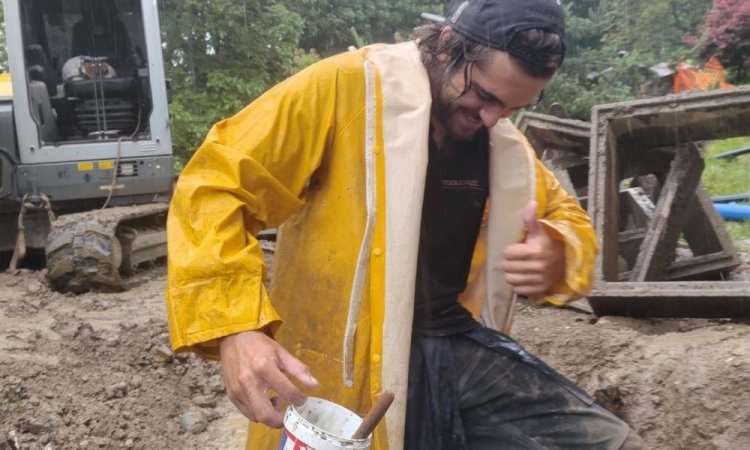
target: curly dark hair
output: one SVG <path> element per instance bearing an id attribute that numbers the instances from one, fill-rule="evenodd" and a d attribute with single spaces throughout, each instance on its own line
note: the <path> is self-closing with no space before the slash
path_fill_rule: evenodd
<path id="1" fill-rule="evenodd" d="M 413 31 L 412 36 L 422 53 L 423 62 L 429 70 L 436 66 L 437 56 L 443 54 L 449 55 L 449 61 L 445 70 L 445 76 L 451 76 L 458 70 L 463 70 L 466 82 L 464 93 L 470 89 L 470 74 L 475 64 L 481 66 L 486 60 L 486 55 L 494 49 L 487 46 L 457 32 L 452 33 L 448 39 L 441 43 L 440 39 L 441 31 L 448 25 L 431 23 L 420 26 Z M 556 34 L 539 29 L 530 29 L 519 32 L 513 40 L 520 39 L 522 47 L 531 49 L 545 55 L 549 55 L 545 64 L 536 64 L 525 59 L 520 55 L 514 55 L 513 50 L 516 46 L 511 46 L 508 52 L 519 65 L 524 72 L 531 76 L 542 79 L 551 77 L 556 71 L 564 58 L 565 48 L 562 38 Z"/>

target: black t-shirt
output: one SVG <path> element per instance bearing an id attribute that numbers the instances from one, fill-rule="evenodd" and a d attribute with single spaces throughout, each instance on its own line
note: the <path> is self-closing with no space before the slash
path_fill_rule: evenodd
<path id="1" fill-rule="evenodd" d="M 465 289 L 471 261 L 488 194 L 488 137 L 486 132 L 481 132 L 471 141 L 448 141 L 440 149 L 430 141 L 429 155 L 420 236 L 415 295 L 414 335 L 445 336 L 464 332 L 478 325 L 472 318 L 470 313 L 457 302 L 458 294 Z"/>

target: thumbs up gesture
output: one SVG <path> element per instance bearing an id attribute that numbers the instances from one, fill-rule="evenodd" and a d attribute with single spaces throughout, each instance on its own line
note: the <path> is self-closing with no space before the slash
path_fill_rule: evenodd
<path id="1" fill-rule="evenodd" d="M 503 252 L 504 261 L 502 267 L 505 272 L 507 281 L 517 294 L 526 296 L 532 299 L 539 299 L 549 292 L 551 288 L 560 282 L 565 277 L 565 252 L 564 243 L 551 237 L 536 217 L 537 202 L 532 200 L 526 206 L 523 213 L 523 219 L 527 232 L 525 238 L 522 242 L 509 245 Z"/>

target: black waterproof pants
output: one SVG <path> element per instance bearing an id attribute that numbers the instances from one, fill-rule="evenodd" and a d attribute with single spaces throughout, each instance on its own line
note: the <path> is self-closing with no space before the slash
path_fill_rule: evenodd
<path id="1" fill-rule="evenodd" d="M 517 342 L 498 332 L 482 327 L 477 327 L 465 333 L 443 337 L 415 337 L 412 341 L 407 412 L 405 450 L 558 449 L 595 450 L 644 448 L 641 439 L 622 421 L 599 405 L 581 389 L 522 348 Z"/>

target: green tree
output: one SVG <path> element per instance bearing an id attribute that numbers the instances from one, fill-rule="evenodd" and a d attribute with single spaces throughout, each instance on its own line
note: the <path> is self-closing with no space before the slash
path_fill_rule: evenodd
<path id="1" fill-rule="evenodd" d="M 568 49 L 566 60 L 560 72 L 547 91 L 542 108 L 554 102 L 564 105 L 573 118 L 588 120 L 592 106 L 657 93 L 646 90 L 646 86 L 656 83 L 655 76 L 648 68 L 659 62 L 674 63 L 679 57 L 691 55 L 693 51 L 685 42 L 685 37 L 696 30 L 711 4 L 711 0 L 582 0 L 565 2 L 568 11 L 567 24 L 567 35 Z"/>
<path id="2" fill-rule="evenodd" d="M 611 15 L 608 14 L 607 5 L 602 0 L 584 0 L 579 2 L 570 2 L 565 5 L 567 10 L 566 27 L 566 58 L 558 74 L 546 91 L 540 109 L 544 110 L 552 103 L 560 103 L 572 117 L 581 120 L 588 120 L 592 106 L 596 104 L 620 101 L 630 97 L 630 88 L 620 80 L 626 68 L 614 47 L 602 44 L 611 28 Z"/>
<path id="3" fill-rule="evenodd" d="M 187 159 L 201 141 L 212 124 L 223 118 L 236 112 L 274 84 L 294 70 L 294 58 L 301 32 L 302 21 L 299 15 L 288 10 L 278 2 L 243 0 L 162 0 L 160 6 L 160 18 L 163 34 L 165 63 L 173 97 L 170 109 L 173 119 L 173 137 L 175 153 L 183 159 Z"/>
<path id="4" fill-rule="evenodd" d="M 685 44 L 684 38 L 697 30 L 707 11 L 711 8 L 712 0 L 601 0 L 606 12 L 608 28 L 602 44 L 630 52 L 636 51 L 649 58 L 650 62 L 673 60 L 691 53 L 690 47 Z"/>
<path id="5" fill-rule="evenodd" d="M 326 56 L 344 50 L 351 45 L 358 45 L 357 36 L 365 44 L 380 42 L 394 42 L 396 34 L 404 38 L 408 37 L 411 29 L 421 23 L 420 14 L 426 12 L 443 14 L 445 2 L 417 2 L 402 0 L 397 1 L 379 0 L 288 0 L 284 3 L 288 9 L 297 12 L 303 19 L 303 34 L 299 46 L 306 49 L 314 49 Z"/>

